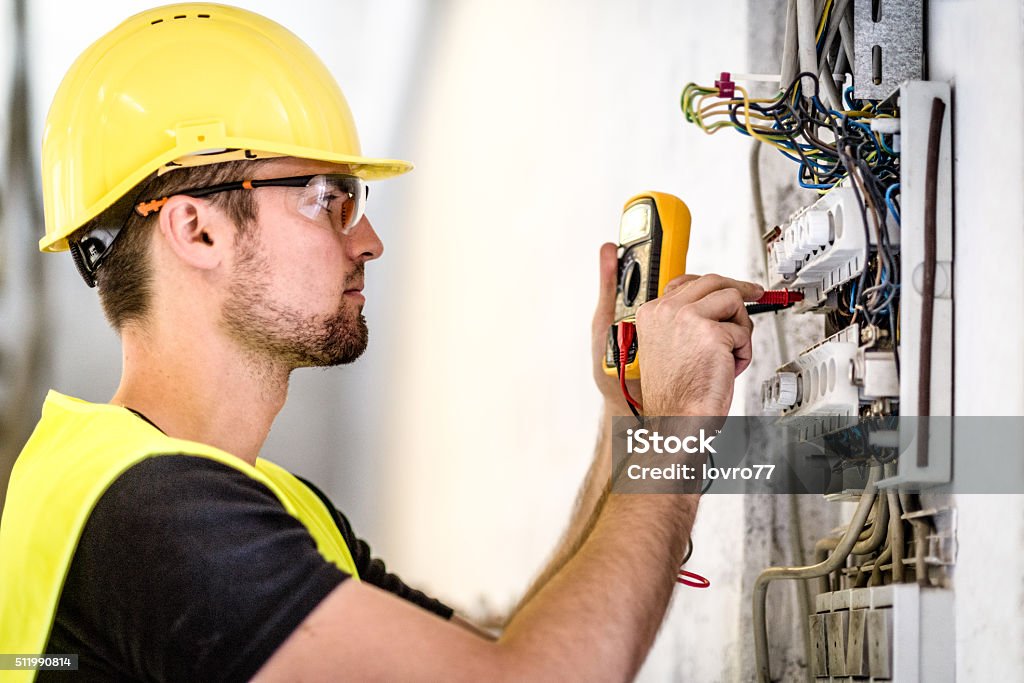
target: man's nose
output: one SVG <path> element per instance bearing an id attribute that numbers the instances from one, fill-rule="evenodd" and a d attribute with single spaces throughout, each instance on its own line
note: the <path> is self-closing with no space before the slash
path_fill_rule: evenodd
<path id="1" fill-rule="evenodd" d="M 353 261 L 363 262 L 376 259 L 382 255 L 384 247 L 382 242 L 372 226 L 368 218 L 365 214 L 361 219 L 352 229 L 348 236 L 348 247 Z"/>

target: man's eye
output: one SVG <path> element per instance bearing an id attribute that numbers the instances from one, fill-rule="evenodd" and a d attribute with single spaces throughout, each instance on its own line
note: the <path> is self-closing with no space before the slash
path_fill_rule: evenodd
<path id="1" fill-rule="evenodd" d="M 331 193 L 322 195 L 319 198 L 319 206 L 330 213 L 337 208 L 338 204 L 337 201 L 341 197 L 337 194 Z"/>

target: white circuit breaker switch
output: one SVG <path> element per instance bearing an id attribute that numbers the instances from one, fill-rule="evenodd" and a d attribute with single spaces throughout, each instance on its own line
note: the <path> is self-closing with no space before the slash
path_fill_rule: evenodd
<path id="1" fill-rule="evenodd" d="M 798 265 L 810 255 L 812 248 L 806 239 L 805 235 L 806 229 L 806 221 L 798 218 L 788 230 L 789 234 L 789 240 L 792 244 L 791 252 L 791 256 Z"/>
<path id="2" fill-rule="evenodd" d="M 858 350 L 859 330 L 858 325 L 852 325 L 803 352 L 795 359 L 779 368 L 772 381 L 778 381 L 780 396 L 784 389 L 795 388 L 795 394 L 787 390 L 786 397 L 792 396 L 792 403 L 786 405 L 781 402 L 774 408 L 782 411 L 780 420 L 818 416 L 857 417 L 859 405 L 859 389 L 853 381 L 852 362 Z"/>
<path id="3" fill-rule="evenodd" d="M 785 280 L 770 281 L 770 286 L 817 290 L 821 296 L 858 276 L 866 264 L 865 256 L 868 245 L 875 242 L 874 231 L 866 231 L 856 193 L 848 181 L 844 181 L 824 195 L 813 205 L 797 212 L 782 229 L 781 242 L 786 243 L 797 240 L 799 244 L 786 246 L 790 258 L 799 257 L 794 262 L 782 265 L 780 258 L 774 271 Z M 780 256 L 778 244 L 773 243 L 772 251 Z M 894 243 L 898 241 L 898 233 L 889 236 Z"/>
<path id="4" fill-rule="evenodd" d="M 877 679 L 890 679 L 892 675 L 891 659 L 892 639 L 891 627 L 892 613 L 890 609 L 875 609 L 868 612 L 866 621 L 868 654 L 868 675 Z"/>
<path id="5" fill-rule="evenodd" d="M 814 209 L 808 212 L 806 216 L 805 231 L 807 242 L 812 248 L 812 252 L 829 244 L 834 241 L 834 237 L 832 224 L 832 220 L 828 211 Z"/>
<path id="6" fill-rule="evenodd" d="M 797 374 L 790 372 L 778 372 L 771 378 L 762 383 L 762 406 L 765 411 L 771 411 L 789 408 L 795 404 L 799 397 L 799 386 Z"/>
<path id="7" fill-rule="evenodd" d="M 828 658 L 829 672 L 831 676 L 846 676 L 846 660 L 849 614 L 848 610 L 829 612 L 825 619 L 828 642 Z"/>
<path id="8" fill-rule="evenodd" d="M 858 677 L 866 677 L 868 672 L 867 649 L 867 616 L 869 611 L 865 609 L 856 609 L 850 611 L 848 641 L 846 656 L 846 675 Z"/>
<path id="9" fill-rule="evenodd" d="M 827 640 L 824 614 L 813 614 L 809 616 L 809 624 L 811 644 L 811 651 L 812 659 L 811 663 L 812 673 L 816 678 L 824 678 L 828 676 L 827 655 Z"/>
<path id="10" fill-rule="evenodd" d="M 936 588 L 923 588 L 915 583 L 848 589 L 816 595 L 816 614 L 809 616 L 812 642 L 812 665 L 815 676 L 833 683 L 851 683 L 851 677 L 855 680 L 906 682 L 951 683 L 955 680 L 955 646 L 952 590 Z M 828 673 L 823 675 L 818 665 L 815 624 L 824 623 Z"/>
<path id="11" fill-rule="evenodd" d="M 785 282 L 793 277 L 797 270 L 797 263 L 787 255 L 788 248 L 786 239 L 784 235 L 776 239 L 771 248 L 769 255 L 771 270 Z"/>

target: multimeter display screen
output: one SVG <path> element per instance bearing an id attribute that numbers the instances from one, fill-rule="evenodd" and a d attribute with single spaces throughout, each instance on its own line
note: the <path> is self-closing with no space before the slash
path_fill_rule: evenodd
<path id="1" fill-rule="evenodd" d="M 619 242 L 624 245 L 649 236 L 651 231 L 651 205 L 646 202 L 641 202 L 630 207 L 621 215 Z"/>

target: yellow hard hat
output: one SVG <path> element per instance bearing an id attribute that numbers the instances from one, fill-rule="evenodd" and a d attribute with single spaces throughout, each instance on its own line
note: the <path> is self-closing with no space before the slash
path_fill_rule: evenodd
<path id="1" fill-rule="evenodd" d="M 369 180 L 395 176 L 413 168 L 407 161 L 363 157 L 353 119 L 344 95 L 325 65 L 303 41 L 280 25 L 254 13 L 218 4 L 190 3 L 159 7 L 133 16 L 90 46 L 73 64 L 58 89 L 46 119 L 41 159 L 46 232 L 39 249 L 50 252 L 67 250 L 67 236 L 111 206 L 154 171 L 177 166 L 219 162 L 233 156 L 226 149 L 248 157 L 289 156 L 349 165 L 353 174 Z"/>

